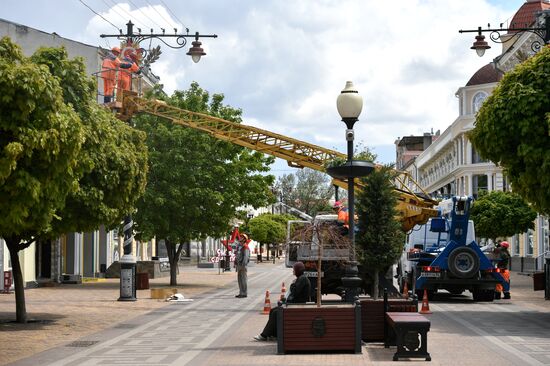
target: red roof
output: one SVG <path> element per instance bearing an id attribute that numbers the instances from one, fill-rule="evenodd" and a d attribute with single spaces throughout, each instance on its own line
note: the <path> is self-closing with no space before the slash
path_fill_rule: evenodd
<path id="1" fill-rule="evenodd" d="M 509 28 L 523 28 L 532 26 L 535 22 L 537 13 L 543 10 L 550 9 L 550 2 L 547 0 L 527 0 L 520 8 L 516 13 L 512 19 L 510 23 Z M 518 31 L 509 31 L 509 33 L 515 33 Z"/>
<path id="2" fill-rule="evenodd" d="M 479 85 L 484 84 L 490 83 L 497 82 L 502 78 L 502 73 L 496 70 L 492 63 L 489 63 L 478 70 L 470 79 L 466 85 L 467 86 Z"/>

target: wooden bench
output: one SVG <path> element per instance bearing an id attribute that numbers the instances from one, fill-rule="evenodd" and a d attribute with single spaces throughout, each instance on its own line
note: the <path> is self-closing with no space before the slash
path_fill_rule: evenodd
<path id="1" fill-rule="evenodd" d="M 322 305 L 318 307 L 314 304 L 289 304 L 285 306 L 279 306 L 277 321 L 277 354 L 284 354 L 290 352 L 316 352 L 343 351 L 361 353 L 361 315 L 360 304 L 345 304 L 341 303 L 337 305 Z"/>
<path id="2" fill-rule="evenodd" d="M 359 298 L 361 305 L 362 340 L 366 342 L 380 342 L 384 341 L 385 313 L 389 311 L 396 312 L 418 312 L 418 302 L 416 298 L 406 299 L 387 299 L 387 294 L 384 300 L 374 300 L 371 298 Z"/>
<path id="3" fill-rule="evenodd" d="M 410 312 L 387 312 L 385 315 L 386 330 L 384 346 L 388 348 L 391 342 L 390 337 L 392 330 L 395 334 L 395 342 L 397 350 L 393 357 L 394 362 L 400 358 L 425 358 L 426 361 L 431 361 L 431 357 L 427 350 L 427 333 L 430 328 L 430 321 L 422 315 Z"/>

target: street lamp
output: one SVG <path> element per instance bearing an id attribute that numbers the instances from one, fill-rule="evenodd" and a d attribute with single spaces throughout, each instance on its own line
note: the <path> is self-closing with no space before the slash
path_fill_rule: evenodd
<path id="1" fill-rule="evenodd" d="M 355 250 L 354 194 L 355 178 L 368 175 L 374 168 L 374 164 L 370 162 L 357 160 L 353 160 L 354 144 L 354 132 L 353 128 L 362 110 L 363 100 L 351 81 L 347 81 L 345 87 L 341 92 L 337 99 L 337 110 L 346 126 L 347 156 L 347 161 L 343 165 L 328 167 L 326 172 L 334 178 L 343 179 L 347 179 L 348 187 L 348 218 L 349 234 L 351 256 L 349 264 L 342 279 L 342 284 L 346 289 L 345 302 L 354 302 L 360 290 L 362 279 L 358 277 L 358 271 Z"/>
<path id="2" fill-rule="evenodd" d="M 353 160 L 354 140 L 354 132 L 353 128 L 362 110 L 363 100 L 351 81 L 347 81 L 345 87 L 337 98 L 337 110 L 341 117 L 347 128 L 345 133 L 347 144 L 347 157 L 348 163 L 352 164 Z M 349 205 L 348 209 L 349 223 L 349 235 L 351 247 L 353 251 L 353 261 L 355 260 L 354 239 L 354 177 L 348 175 L 348 201 Z"/>
<path id="3" fill-rule="evenodd" d="M 113 37 L 123 41 L 126 41 L 127 45 L 133 47 L 133 45 L 140 44 L 142 41 L 150 39 L 157 39 L 169 47 L 175 49 L 180 49 L 186 46 L 187 42 L 187 38 L 196 38 L 192 43 L 192 46 L 186 54 L 192 57 L 192 59 L 195 63 L 199 62 L 202 56 L 206 55 L 206 54 L 201 46 L 202 44 L 199 40 L 199 38 L 217 38 L 217 34 L 208 35 L 196 33 L 194 34 L 189 34 L 189 30 L 186 29 L 187 33 L 183 34 L 177 34 L 177 28 L 174 28 L 174 34 L 167 34 L 163 28 L 161 33 L 153 33 L 153 28 L 149 34 L 142 34 L 140 28 L 138 28 L 138 33 L 134 33 L 133 27 L 134 25 L 130 20 L 127 24 L 127 31 L 124 35 L 121 28 L 119 34 L 110 34 L 112 35 L 101 34 L 100 37 L 105 38 Z M 175 40 L 175 44 L 167 41 L 170 38 Z"/>
<path id="4" fill-rule="evenodd" d="M 531 46 L 532 52 L 538 52 L 543 44 L 550 44 L 550 21 L 548 20 L 550 16 L 550 12 L 544 12 L 542 26 L 538 27 L 524 27 L 502 28 L 502 23 L 500 28 L 496 29 L 491 29 L 489 24 L 487 29 L 483 29 L 479 26 L 477 30 L 459 30 L 459 33 L 470 33 L 474 32 L 479 34 L 476 35 L 476 39 L 471 48 L 481 57 L 483 56 L 486 50 L 491 48 L 485 40 L 485 36 L 481 33 L 490 33 L 489 38 L 496 43 L 503 43 L 508 41 L 512 37 L 518 36 L 526 32 L 527 32 L 537 35 L 541 40 L 537 39 L 532 42 Z M 508 32 L 505 34 L 511 37 L 504 40 L 501 39 L 501 32 Z"/>
<path id="5" fill-rule="evenodd" d="M 126 49 L 132 49 L 143 41 L 150 39 L 157 39 L 169 47 L 175 49 L 182 49 L 187 43 L 187 38 L 194 38 L 192 46 L 187 53 L 195 63 L 199 62 L 202 56 L 206 55 L 198 38 L 217 38 L 216 34 L 208 35 L 200 34 L 197 31 L 194 35 L 190 34 L 188 28 L 186 34 L 178 34 L 177 29 L 174 27 L 174 34 L 166 34 L 165 29 L 162 29 L 162 33 L 154 33 L 152 28 L 150 34 L 142 34 L 140 28 L 137 28 L 138 33 L 134 33 L 134 25 L 130 20 L 127 24 L 127 30 L 125 35 L 120 28 L 119 34 L 101 34 L 100 38 L 115 38 L 126 42 Z M 123 255 L 119 261 L 121 266 L 120 273 L 120 294 L 119 301 L 136 301 L 136 259 L 132 254 L 133 232 L 133 224 L 132 217 L 129 213 L 124 219 L 124 236 Z M 197 260 L 200 260 L 199 250 L 197 246 Z M 169 39 L 175 39 L 175 44 L 167 41 Z"/>

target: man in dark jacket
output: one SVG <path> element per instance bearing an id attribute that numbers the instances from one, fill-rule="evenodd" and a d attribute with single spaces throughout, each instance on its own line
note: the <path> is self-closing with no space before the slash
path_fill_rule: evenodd
<path id="1" fill-rule="evenodd" d="M 310 299 L 310 295 L 311 287 L 309 279 L 304 275 L 305 267 L 302 262 L 296 262 L 293 267 L 293 274 L 297 277 L 290 287 L 290 291 L 286 300 L 287 303 L 307 303 Z M 267 341 L 269 337 L 277 337 L 277 319 L 278 307 L 276 307 L 271 309 L 268 321 L 262 332 L 258 335 L 254 337 L 255 340 L 260 341 Z"/>

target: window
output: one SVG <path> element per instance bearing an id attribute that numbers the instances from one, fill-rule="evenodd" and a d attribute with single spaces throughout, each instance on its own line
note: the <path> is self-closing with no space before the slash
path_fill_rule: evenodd
<path id="1" fill-rule="evenodd" d="M 512 250 L 512 254 L 515 255 L 520 255 L 520 238 L 519 234 L 517 234 L 513 236 Z"/>
<path id="2" fill-rule="evenodd" d="M 472 178 L 473 186 L 472 193 L 474 198 L 478 198 L 479 193 L 482 191 L 487 191 L 488 189 L 488 184 L 487 175 L 474 175 Z"/>
<path id="3" fill-rule="evenodd" d="M 475 94 L 473 98 L 472 108 L 473 114 L 477 113 L 485 100 L 487 98 L 488 94 L 484 92 L 479 92 Z"/>
<path id="4" fill-rule="evenodd" d="M 544 245 L 544 252 L 546 252 L 550 251 L 550 220 L 548 219 L 543 219 L 543 224 L 542 233 Z"/>
<path id="5" fill-rule="evenodd" d="M 533 256 L 534 250 L 534 231 L 530 229 L 529 229 L 526 236 L 527 238 L 527 253 L 525 253 L 529 256 Z"/>
<path id="6" fill-rule="evenodd" d="M 488 160 L 481 158 L 481 157 L 473 145 L 472 146 L 472 164 L 483 163 L 489 162 L 488 161 Z"/>

